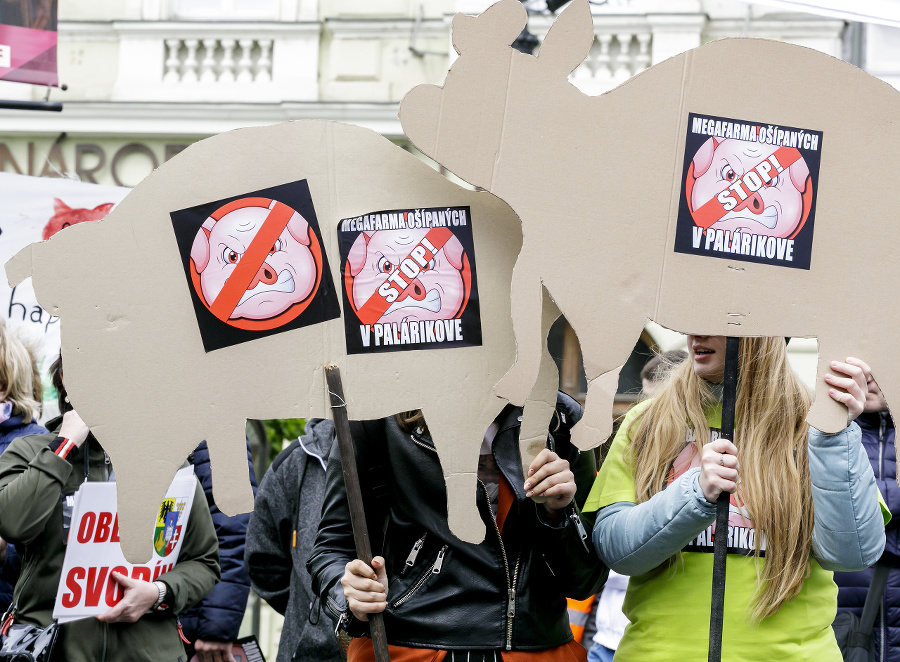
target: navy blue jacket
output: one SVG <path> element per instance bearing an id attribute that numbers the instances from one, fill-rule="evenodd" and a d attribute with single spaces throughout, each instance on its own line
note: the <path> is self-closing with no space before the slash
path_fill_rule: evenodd
<path id="1" fill-rule="evenodd" d="M 212 475 L 207 444 L 203 440 L 188 460 L 194 465 L 196 476 L 204 489 L 219 543 L 219 560 L 221 568 L 221 580 L 199 604 L 179 616 L 185 636 L 192 643 L 199 639 L 215 641 L 233 641 L 237 639 L 246 606 L 250 585 L 249 577 L 244 567 L 244 551 L 246 531 L 251 514 L 245 514 L 229 517 L 220 512 L 213 499 Z M 250 449 L 248 441 L 247 448 L 249 475 L 255 496 L 257 487 Z"/>
<path id="2" fill-rule="evenodd" d="M 882 608 L 876 617 L 875 625 L 876 645 L 876 659 L 894 662 L 900 662 L 900 489 L 897 482 L 897 462 L 895 448 L 895 426 L 888 412 L 876 413 L 865 413 L 856 419 L 862 431 L 862 442 L 873 467 L 878 487 L 892 515 L 892 521 L 887 525 L 885 552 L 883 558 L 894 566 L 890 571 L 882 600 Z M 839 611 L 850 610 L 860 616 L 872 576 L 872 568 L 863 571 L 848 573 L 835 573 L 834 579 L 839 588 L 838 599 Z"/>
<path id="3" fill-rule="evenodd" d="M 0 565 L 0 613 L 5 612 L 11 603 L 14 585 L 18 579 L 21 565 L 19 557 L 13 545 L 8 545 L 4 563 Z M 2 454 L 13 440 L 19 437 L 36 434 L 46 434 L 48 430 L 33 420 L 26 423 L 21 415 L 14 415 L 0 424 L 0 454 Z"/>

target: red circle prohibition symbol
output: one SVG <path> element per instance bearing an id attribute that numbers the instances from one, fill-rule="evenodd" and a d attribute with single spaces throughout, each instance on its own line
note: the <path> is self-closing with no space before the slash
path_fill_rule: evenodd
<path id="1" fill-rule="evenodd" d="M 214 300 L 210 302 L 204 296 L 201 283 L 201 274 L 192 258 L 190 264 L 191 282 L 198 297 L 203 304 L 216 318 L 232 327 L 252 331 L 268 331 L 284 326 L 304 312 L 316 295 L 322 278 L 323 266 L 322 248 L 316 234 L 308 224 L 306 230 L 308 246 L 304 246 L 311 254 L 315 272 L 315 281 L 309 293 L 301 300 L 290 305 L 287 309 L 264 319 L 249 319 L 241 317 L 231 318 L 258 272 L 295 215 L 301 217 L 294 209 L 279 201 L 258 197 L 247 197 L 230 202 L 216 209 L 206 220 L 198 232 L 198 238 L 202 232 L 209 238 L 213 226 L 230 213 L 247 208 L 260 208 L 267 211 L 264 221 L 256 227 L 251 240 Z M 211 255 L 209 261 L 214 261 Z"/>

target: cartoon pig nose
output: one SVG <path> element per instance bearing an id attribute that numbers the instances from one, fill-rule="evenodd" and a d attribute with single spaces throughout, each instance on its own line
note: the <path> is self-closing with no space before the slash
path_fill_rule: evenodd
<path id="1" fill-rule="evenodd" d="M 266 263 L 264 261 L 248 288 L 248 289 L 252 289 L 261 282 L 270 285 L 275 284 L 278 279 L 277 275 L 274 269 Z"/>
<path id="2" fill-rule="evenodd" d="M 426 291 L 423 285 L 417 277 L 410 284 L 401 295 L 398 300 L 401 301 L 411 296 L 415 300 L 420 301 L 424 299 L 426 295 Z"/>
<path id="3" fill-rule="evenodd" d="M 762 214 L 764 210 L 765 205 L 761 197 L 758 192 L 753 192 L 747 199 L 743 201 L 736 207 L 734 211 L 740 211 L 746 209 L 755 214 Z"/>

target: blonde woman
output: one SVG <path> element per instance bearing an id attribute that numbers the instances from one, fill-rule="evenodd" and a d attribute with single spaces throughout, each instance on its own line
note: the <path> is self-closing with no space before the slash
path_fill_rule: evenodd
<path id="1" fill-rule="evenodd" d="M 884 545 L 884 519 L 872 470 L 861 444 L 859 427 L 854 423 L 838 434 L 826 435 L 804 423 L 812 397 L 789 366 L 783 337 L 741 339 L 734 443 L 718 438 L 725 350 L 724 337 L 688 336 L 689 357 L 654 398 L 636 407 L 625 417 L 584 509 L 599 510 L 592 537 L 600 558 L 617 572 L 631 576 L 623 609 L 630 621 L 615 656 L 616 662 L 707 660 L 715 504 L 721 491 L 731 493 L 722 660 L 837 661 L 842 660 L 830 626 L 835 614 L 837 593 L 831 571 L 864 568 L 878 560 Z M 850 421 L 862 412 L 866 394 L 865 364 L 857 359 L 831 363 L 830 396 L 848 407 Z"/>
<path id="2" fill-rule="evenodd" d="M 0 454 L 4 451 L 15 438 L 33 434 L 43 434 L 48 431 L 36 422 L 41 410 L 40 397 L 42 388 L 36 363 L 31 352 L 16 335 L 9 331 L 0 318 Z M 20 560 L 13 546 L 0 539 L 0 611 L 5 612 L 12 600 L 13 587 L 18 578 L 20 570 Z"/>
<path id="3" fill-rule="evenodd" d="M 41 414 L 41 396 L 42 388 L 38 369 L 32 353 L 20 339 L 6 327 L 5 323 L 0 318 L 0 454 L 6 449 L 13 439 L 30 434 L 42 434 L 48 432 L 45 428 L 37 424 L 36 420 Z"/>

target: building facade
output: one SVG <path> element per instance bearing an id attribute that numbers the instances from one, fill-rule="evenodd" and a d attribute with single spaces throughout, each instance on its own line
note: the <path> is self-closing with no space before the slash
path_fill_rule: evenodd
<path id="1" fill-rule="evenodd" d="M 66 90 L 51 90 L 48 98 L 65 103 L 62 114 L 0 110 L 0 171 L 51 177 L 73 177 L 101 184 L 131 186 L 193 142 L 225 131 L 292 120 L 324 119 L 348 122 L 369 128 L 408 148 L 397 117 L 399 102 L 410 88 L 421 83 L 441 84 L 455 56 L 449 32 L 456 12 L 478 14 L 491 4 L 489 0 L 120 0 L 59 0 L 59 77 Z M 797 43 L 852 62 L 900 89 L 900 30 L 873 25 L 863 26 L 731 0 L 592 0 L 595 39 L 588 58 L 572 73 L 572 82 L 588 95 L 602 94 L 665 58 L 722 37 L 759 37 Z M 633 400 L 643 356 L 683 344 L 681 337 L 650 323 L 639 340 L 634 360 L 622 373 L 619 403 L 623 408 Z M 572 329 L 562 322 L 553 331 L 550 347 L 559 360 L 562 388 L 578 396 L 585 390 L 577 340 Z M 529 30 L 540 42 L 554 20 L 543 0 L 528 0 Z M 268 656 L 277 644 L 278 620 L 259 610 L 251 611 Z M 14 83 L 0 83 L 0 99 L 44 99 L 48 90 Z M 792 344 L 795 363 L 806 376 L 815 373 L 815 341 Z"/>

